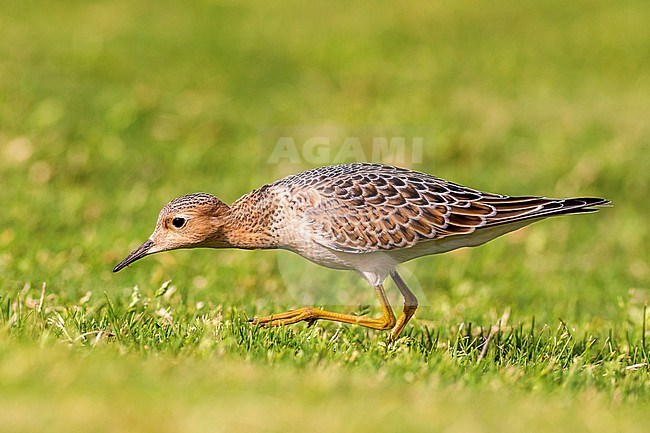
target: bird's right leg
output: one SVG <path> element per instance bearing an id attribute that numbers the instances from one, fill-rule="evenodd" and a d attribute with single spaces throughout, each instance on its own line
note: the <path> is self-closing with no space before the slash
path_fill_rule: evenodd
<path id="1" fill-rule="evenodd" d="M 416 297 L 396 271 L 392 271 L 390 275 L 393 280 L 400 291 L 404 298 L 404 305 L 403 310 L 397 320 L 397 322 L 391 333 L 391 339 L 396 340 L 398 336 L 414 314 L 418 307 L 418 301 Z"/>

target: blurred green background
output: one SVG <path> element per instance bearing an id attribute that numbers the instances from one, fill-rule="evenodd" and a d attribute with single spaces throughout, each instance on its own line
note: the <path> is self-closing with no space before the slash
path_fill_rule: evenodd
<path id="1" fill-rule="evenodd" d="M 366 154 L 371 155 L 367 137 L 381 133 L 423 137 L 423 156 L 396 162 L 472 187 L 501 193 L 558 196 L 592 195 L 610 198 L 615 206 L 592 215 L 547 221 L 477 249 L 422 259 L 406 265 L 430 304 L 419 311 L 415 323 L 446 328 L 470 321 L 489 327 L 509 308 L 511 323 L 557 323 L 557 319 L 600 333 L 640 328 L 650 292 L 649 213 L 650 163 L 650 3 L 646 1 L 426 1 L 394 2 L 207 1 L 0 1 L 0 299 L 7 318 L 18 293 L 35 296 L 44 281 L 49 299 L 65 311 L 91 292 L 91 304 L 107 297 L 129 301 L 134 285 L 149 294 L 171 278 L 185 301 L 240 308 L 238 316 L 275 312 L 298 306 L 282 275 L 282 264 L 291 259 L 281 252 L 188 251 L 155 255 L 114 276 L 112 267 L 150 234 L 160 207 L 173 197 L 193 191 L 209 191 L 228 203 L 261 184 L 315 165 L 306 159 L 268 163 L 279 137 L 294 134 L 361 136 Z M 6 370 L 31 358 L 30 342 L 39 340 L 39 330 L 1 334 Z M 358 281 L 358 304 L 373 302 L 373 292 Z M 308 272 L 331 274 L 312 265 L 290 262 Z M 117 355 L 109 351 L 96 355 L 107 362 Z M 56 350 L 58 363 L 75 363 Z M 26 340 L 27 347 L 12 347 L 14 339 Z M 480 395 L 459 402 L 480 404 Z M 47 366 L 48 353 L 34 365 Z M 530 402 L 512 404 L 525 412 Z M 138 354 L 133 364 L 146 368 Z M 333 139 L 333 156 L 341 142 Z"/>

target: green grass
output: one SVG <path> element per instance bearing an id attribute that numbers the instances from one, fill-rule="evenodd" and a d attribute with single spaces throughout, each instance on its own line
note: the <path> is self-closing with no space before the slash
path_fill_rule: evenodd
<path id="1" fill-rule="evenodd" d="M 0 1 L 0 420 L 0 431 L 352 431 L 645 431 L 650 419 L 650 311 L 650 241 L 648 192 L 650 188 L 650 56 L 650 8 L 646 2 L 524 2 L 414 1 L 402 6 L 369 2 L 197 2 L 86 2 Z M 546 220 L 481 247 L 417 260 L 402 266 L 407 282 L 421 294 L 422 306 L 401 340 L 387 346 L 385 333 L 330 323 L 274 329 L 251 328 L 245 319 L 312 303 L 363 314 L 377 314 L 373 291 L 354 275 L 319 268 L 285 252 L 183 251 L 154 255 L 115 275 L 111 268 L 150 234 L 159 208 L 169 199 L 188 192 L 208 191 L 229 202 L 263 183 L 317 165 L 302 153 L 297 161 L 268 162 L 279 137 L 295 135 L 300 152 L 306 136 L 332 136 L 329 163 L 344 147 L 341 137 L 359 137 L 366 155 L 372 155 L 372 136 L 424 137 L 423 158 L 384 159 L 481 189 L 512 194 L 595 195 L 610 198 L 615 205 L 596 214 Z M 389 295 L 398 302 L 397 289 L 388 283 Z"/>

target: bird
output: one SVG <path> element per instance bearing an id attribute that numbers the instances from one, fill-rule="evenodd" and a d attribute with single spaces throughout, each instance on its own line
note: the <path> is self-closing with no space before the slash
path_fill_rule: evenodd
<path id="1" fill-rule="evenodd" d="M 310 169 L 261 186 L 228 205 L 213 195 L 201 192 L 181 196 L 170 201 L 160 211 L 154 230 L 149 238 L 113 268 L 117 272 L 143 257 L 160 252 L 185 248 L 281 249 L 291 251 L 319 265 L 334 269 L 356 271 L 374 288 L 382 310 L 381 317 L 347 314 L 308 307 L 251 319 L 252 325 L 269 326 L 288 325 L 303 321 L 311 325 L 319 319 L 358 325 L 377 330 L 390 331 L 389 340 L 395 341 L 418 309 L 418 300 L 396 270 L 397 265 L 422 256 L 444 253 L 463 247 L 474 247 L 535 222 L 552 216 L 590 213 L 610 204 L 610 200 L 595 197 L 553 198 L 532 195 L 513 196 L 484 192 L 410 169 L 373 163 L 346 163 Z M 390 276 L 404 299 L 403 309 L 397 319 L 384 291 L 384 282 Z"/>

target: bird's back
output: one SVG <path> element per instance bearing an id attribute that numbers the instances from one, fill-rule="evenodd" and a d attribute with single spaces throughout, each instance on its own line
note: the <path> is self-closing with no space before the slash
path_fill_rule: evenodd
<path id="1" fill-rule="evenodd" d="M 597 210 L 594 206 L 609 204 L 607 200 L 600 198 L 580 198 L 558 199 L 533 196 L 510 196 L 483 192 L 444 180 L 428 174 L 401 168 L 376 164 L 356 163 L 322 167 L 289 176 L 260 189 L 273 196 L 288 217 L 317 243 L 332 250 L 350 253 L 364 253 L 412 248 L 420 244 L 446 240 L 453 237 L 466 237 L 477 231 L 485 231 L 487 240 L 542 218 L 554 215 L 590 212 Z"/>

